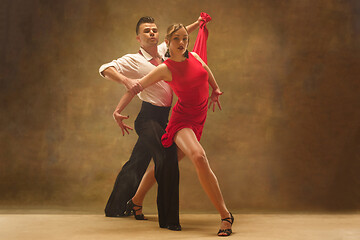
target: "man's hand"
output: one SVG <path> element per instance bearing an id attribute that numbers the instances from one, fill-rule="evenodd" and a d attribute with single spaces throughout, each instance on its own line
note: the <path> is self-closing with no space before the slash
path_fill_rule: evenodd
<path id="1" fill-rule="evenodd" d="M 133 79 L 125 78 L 123 82 L 123 83 L 128 90 L 135 95 L 143 90 L 143 89 L 138 79 Z"/>
<path id="2" fill-rule="evenodd" d="M 223 94 L 223 91 L 222 93 L 218 87 L 217 89 L 213 90 L 209 100 L 210 100 L 209 103 L 209 109 L 210 109 L 212 105 L 213 109 L 213 111 L 214 113 L 215 109 L 216 103 L 221 111 L 222 110 L 221 105 L 219 100 L 219 96 Z"/>
<path id="3" fill-rule="evenodd" d="M 113 117 L 114 119 L 117 123 L 121 129 L 122 131 L 123 136 L 125 135 L 125 131 L 128 135 L 129 133 L 128 129 L 132 130 L 134 129 L 129 126 L 123 123 L 124 118 L 125 119 L 127 119 L 130 117 L 128 116 L 124 116 L 119 113 L 116 110 L 113 114 Z"/>

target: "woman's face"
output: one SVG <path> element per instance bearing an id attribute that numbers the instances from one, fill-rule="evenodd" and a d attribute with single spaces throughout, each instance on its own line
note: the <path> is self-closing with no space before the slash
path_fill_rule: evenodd
<path id="1" fill-rule="evenodd" d="M 187 48 L 188 44 L 188 34 L 184 28 L 181 28 L 177 31 L 171 36 L 169 48 L 170 52 L 170 55 L 176 57 L 174 56 L 179 56 L 184 54 Z"/>

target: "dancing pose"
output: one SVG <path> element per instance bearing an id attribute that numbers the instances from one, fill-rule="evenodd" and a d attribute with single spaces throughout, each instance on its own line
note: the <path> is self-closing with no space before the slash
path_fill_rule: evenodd
<path id="1" fill-rule="evenodd" d="M 159 222 L 160 227 L 167 228 L 171 230 L 181 230 L 179 222 L 179 210 L 178 193 L 179 177 L 176 147 L 165 149 L 162 145 L 160 140 L 165 131 L 166 127 L 173 94 L 171 89 L 166 82 L 160 81 L 141 92 L 138 96 L 143 101 L 141 109 L 135 122 L 135 128 L 139 137 L 133 149 L 130 159 L 127 161 L 118 175 L 105 209 L 105 213 L 107 217 L 116 217 L 128 215 L 132 212 L 137 220 L 146 220 L 141 209 L 142 202 L 147 191 L 155 182 L 156 177 L 158 184 L 158 195 L 157 199 Z M 141 17 L 136 26 L 137 41 L 140 43 L 140 51 L 136 54 L 128 54 L 116 60 L 101 66 L 99 71 L 102 76 L 125 85 L 127 89 L 131 89 L 133 95 L 137 93 L 142 89 L 138 82 L 129 78 L 140 78 L 146 75 L 158 65 L 162 63 L 166 49 L 166 44 L 163 43 L 158 46 L 159 33 L 156 25 L 152 17 Z M 155 177 L 153 168 L 143 177 L 152 157 L 155 160 Z M 202 20 L 200 16 L 198 20 L 188 26 L 189 32 L 193 31 L 199 26 L 199 22 Z M 142 178 L 144 183 L 137 198 L 132 200 L 140 183 Z"/>
<path id="2" fill-rule="evenodd" d="M 145 89 L 153 84 L 163 80 L 169 84 L 178 97 L 178 100 L 172 111 L 171 117 L 165 133 L 161 140 L 163 145 L 168 148 L 173 147 L 175 143 L 180 151 L 190 158 L 196 169 L 201 184 L 206 193 L 221 216 L 221 224 L 218 236 L 228 236 L 232 233 L 231 226 L 234 220 L 233 216 L 228 210 L 226 206 L 216 177 L 211 169 L 206 155 L 204 150 L 199 142 L 207 114 L 209 94 L 209 83 L 212 89 L 209 106 L 215 108 L 216 104 L 221 109 L 219 97 L 222 93 L 210 69 L 196 53 L 188 53 L 188 32 L 182 24 L 177 24 L 169 27 L 167 33 L 165 41 L 168 47 L 167 55 L 170 57 L 162 64 L 161 64 L 147 75 L 139 80 L 140 85 Z M 123 120 L 129 118 L 120 114 L 135 96 L 131 91 L 127 91 L 121 99 L 113 115 L 118 124 L 123 131 L 127 131 L 132 128 L 123 123 Z"/>

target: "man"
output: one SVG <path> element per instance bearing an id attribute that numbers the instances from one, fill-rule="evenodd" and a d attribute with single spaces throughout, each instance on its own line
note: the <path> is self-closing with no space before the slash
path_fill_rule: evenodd
<path id="1" fill-rule="evenodd" d="M 165 42 L 158 46 L 159 35 L 158 30 L 153 18 L 149 17 L 142 17 L 138 22 L 136 28 L 137 40 L 140 44 L 140 51 L 136 54 L 128 54 L 116 60 L 101 66 L 99 71 L 102 76 L 125 85 L 127 89 L 135 93 L 142 92 L 137 95 L 143 101 L 141 110 L 135 122 L 135 128 L 139 137 L 134 147 L 130 158 L 118 175 L 112 192 L 105 209 L 106 216 L 110 217 L 125 216 L 125 210 L 127 215 L 133 212 L 137 220 L 145 220 L 143 213 L 142 215 L 141 205 L 146 193 L 155 182 L 154 177 L 154 173 L 150 171 L 143 176 L 152 157 L 155 163 L 155 177 L 158 184 L 158 194 L 157 199 L 159 222 L 160 227 L 172 230 L 182 230 L 179 221 L 179 177 L 176 145 L 166 149 L 161 145 L 161 137 L 165 132 L 166 127 L 173 94 L 171 88 L 163 80 L 142 91 L 140 84 L 127 78 L 138 79 L 146 75 L 164 60 L 164 56 L 167 50 Z M 187 27 L 189 33 L 196 29 L 202 19 L 199 16 L 198 20 Z M 142 179 L 142 186 L 136 194 L 136 192 Z M 122 135 L 126 134 L 123 130 Z M 128 133 L 128 129 L 124 130 Z"/>

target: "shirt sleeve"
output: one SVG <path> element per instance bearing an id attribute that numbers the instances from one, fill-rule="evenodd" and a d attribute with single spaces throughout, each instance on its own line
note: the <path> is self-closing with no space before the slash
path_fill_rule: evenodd
<path id="1" fill-rule="evenodd" d="M 136 60 L 129 54 L 122 57 L 105 64 L 101 65 L 101 66 L 99 69 L 99 73 L 102 77 L 106 77 L 103 75 L 103 71 L 108 68 L 110 67 L 114 67 L 117 71 L 125 76 L 127 76 L 132 73 L 138 71 L 138 68 L 139 66 Z"/>

